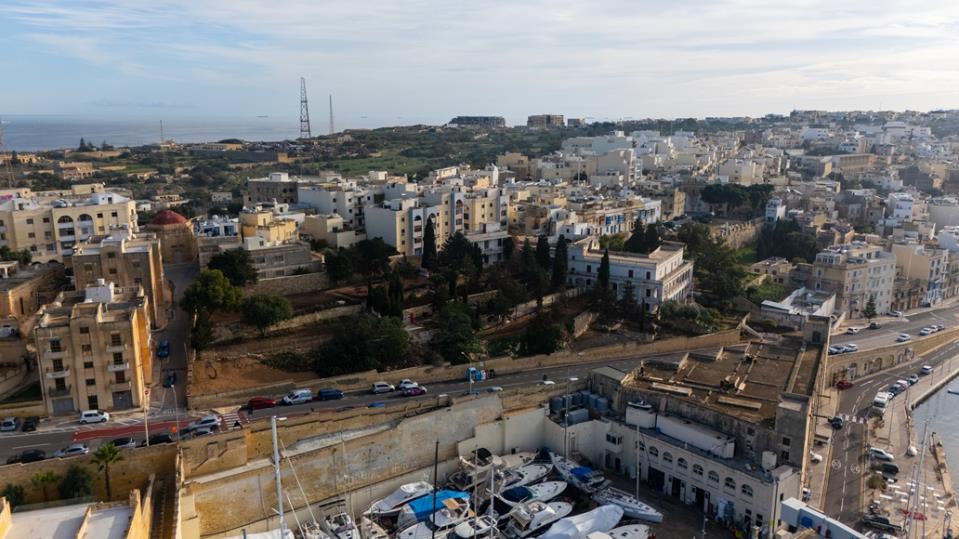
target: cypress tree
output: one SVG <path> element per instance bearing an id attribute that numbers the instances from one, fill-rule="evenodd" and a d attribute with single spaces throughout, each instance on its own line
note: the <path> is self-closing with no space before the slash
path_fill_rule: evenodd
<path id="1" fill-rule="evenodd" d="M 435 231 L 432 216 L 427 221 L 424 233 L 423 248 L 423 252 L 421 260 L 421 267 L 431 270 L 435 264 L 437 257 L 437 253 Z"/>
<path id="2" fill-rule="evenodd" d="M 544 234 L 538 237 L 535 254 L 537 262 L 544 270 L 548 270 L 551 265 L 550 247 L 549 244 L 548 239 Z"/>
<path id="3" fill-rule="evenodd" d="M 555 254 L 552 265 L 551 283 L 554 289 L 559 289 L 563 287 L 566 281 L 568 272 L 567 245 L 564 235 L 560 235 L 557 242 Z"/>
<path id="4" fill-rule="evenodd" d="M 647 226 L 644 236 L 644 253 L 649 253 L 654 251 L 662 244 L 660 237 L 657 223 L 652 223 Z"/>
<path id="5" fill-rule="evenodd" d="M 598 270 L 597 287 L 604 291 L 609 289 L 610 271 L 609 251 L 606 249 L 603 256 Z"/>

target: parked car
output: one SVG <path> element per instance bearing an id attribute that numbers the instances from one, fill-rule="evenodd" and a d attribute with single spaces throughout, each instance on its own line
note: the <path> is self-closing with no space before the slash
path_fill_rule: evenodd
<path id="1" fill-rule="evenodd" d="M 846 332 L 846 334 L 853 335 L 854 335 L 858 334 L 861 330 L 861 328 L 857 327 L 849 327 Z"/>
<path id="2" fill-rule="evenodd" d="M 499 386 L 491 386 L 486 389 L 487 392 L 492 393 L 499 392 L 503 391 L 503 388 Z"/>
<path id="3" fill-rule="evenodd" d="M 905 333 L 902 333 L 897 336 L 896 341 L 899 342 L 905 342 L 910 340 L 911 336 L 910 335 Z"/>
<path id="4" fill-rule="evenodd" d="M 819 463 L 823 461 L 823 457 L 820 453 L 810 452 L 810 459 L 812 463 Z"/>
<path id="5" fill-rule="evenodd" d="M 132 437 L 120 437 L 112 440 L 108 443 L 113 445 L 119 449 L 131 449 L 137 446 L 135 439 Z"/>
<path id="6" fill-rule="evenodd" d="M 840 379 L 836 384 L 837 389 L 843 390 L 851 388 L 854 384 L 850 381 L 846 379 Z"/>
<path id="7" fill-rule="evenodd" d="M 161 444 L 172 443 L 175 441 L 174 437 L 170 434 L 163 433 L 165 434 L 156 434 L 149 437 L 149 445 L 157 445 Z M 140 444 L 142 448 L 147 445 L 147 441 L 145 440 Z"/>
<path id="8" fill-rule="evenodd" d="M 248 409 L 253 410 L 263 409 L 275 407 L 277 404 L 276 400 L 270 398 L 264 397 L 253 397 L 248 401 L 247 406 Z"/>
<path id="9" fill-rule="evenodd" d="M 863 518 L 863 525 L 884 531 L 888 531 L 896 533 L 902 532 L 904 528 L 900 522 L 892 520 L 889 517 L 880 515 L 865 515 Z"/>
<path id="10" fill-rule="evenodd" d="M 90 450 L 86 444 L 79 443 L 69 444 L 68 446 L 57 451 L 52 455 L 56 458 L 64 458 L 88 454 Z"/>
<path id="11" fill-rule="evenodd" d="M 841 345 L 838 345 L 834 346 L 830 346 L 828 349 L 828 353 L 831 355 L 837 355 L 841 354 L 845 352 L 845 348 Z"/>
<path id="12" fill-rule="evenodd" d="M 17 430 L 20 426 L 20 422 L 18 418 L 14 417 L 9 417 L 4 419 L 0 423 L 0 432 L 12 432 Z"/>
<path id="13" fill-rule="evenodd" d="M 81 424 L 98 423 L 103 423 L 109 421 L 110 417 L 108 412 L 97 410 L 88 410 L 81 412 L 79 421 Z"/>
<path id="14" fill-rule="evenodd" d="M 344 391 L 334 388 L 323 388 L 318 391 L 317 400 L 325 401 L 330 400 L 336 400 L 344 398 Z"/>
<path id="15" fill-rule="evenodd" d="M 215 429 L 207 427 L 200 427 L 202 428 L 197 428 L 190 431 L 193 438 L 211 435 L 214 433 Z"/>
<path id="16" fill-rule="evenodd" d="M 919 331 L 919 335 L 922 336 L 927 336 L 931 334 L 935 331 L 933 328 L 928 327 L 924 327 Z"/>
<path id="17" fill-rule="evenodd" d="M 39 417 L 35 416 L 30 416 L 25 419 L 21 428 L 22 432 L 31 432 L 36 431 L 39 423 Z"/>
<path id="18" fill-rule="evenodd" d="M 903 313 L 900 311 L 896 310 L 892 310 L 887 313 L 888 316 L 896 317 L 900 318 L 903 317 Z"/>
<path id="19" fill-rule="evenodd" d="M 195 432 L 196 430 L 205 428 L 212 429 L 218 429 L 222 422 L 222 417 L 215 414 L 210 414 L 192 422 L 188 426 L 188 430 Z"/>
<path id="20" fill-rule="evenodd" d="M 417 386 L 418 384 L 410 379 L 402 379 L 398 385 L 398 389 L 402 391 Z"/>
<path id="21" fill-rule="evenodd" d="M 874 459 L 889 462 L 891 462 L 895 460 L 892 454 L 880 448 L 874 447 L 869 447 L 869 456 Z"/>
<path id="22" fill-rule="evenodd" d="M 369 403 L 367 407 L 370 408 L 384 408 L 386 404 L 382 401 L 375 401 L 370 403 Z"/>
<path id="23" fill-rule="evenodd" d="M 946 326 L 945 326 L 941 324 L 938 324 L 934 327 L 936 327 L 937 331 L 942 331 L 946 329 Z"/>
<path id="24" fill-rule="evenodd" d="M 417 385 L 417 386 L 410 387 L 403 390 L 403 396 L 418 396 L 423 395 L 427 393 L 426 387 Z"/>
<path id="25" fill-rule="evenodd" d="M 920 374 L 926 375 L 931 374 L 934 370 L 933 366 L 927 365 L 923 365 L 920 370 Z"/>
<path id="26" fill-rule="evenodd" d="M 293 405 L 307 403 L 313 401 L 313 392 L 309 389 L 298 389 L 292 391 L 285 396 L 283 398 L 281 402 L 285 405 Z"/>
<path id="27" fill-rule="evenodd" d="M 539 382 L 538 385 L 550 386 L 555 385 L 555 381 L 549 380 L 543 380 Z"/>
<path id="28" fill-rule="evenodd" d="M 858 349 L 858 345 L 854 343 L 849 343 L 844 346 L 845 352 L 848 353 L 856 352 L 860 349 Z"/>
<path id="29" fill-rule="evenodd" d="M 912 385 L 918 383 L 920 377 L 916 374 L 912 374 L 907 377 L 907 380 L 911 386 Z"/>
<path id="30" fill-rule="evenodd" d="M 895 383 L 889 387 L 888 392 L 895 396 L 903 392 L 905 389 L 898 382 L 896 383 Z"/>
<path id="31" fill-rule="evenodd" d="M 870 330 L 874 330 L 881 329 L 882 325 L 878 322 L 871 322 L 868 327 Z"/>
<path id="32" fill-rule="evenodd" d="M 177 378 L 175 371 L 168 371 L 164 377 L 163 384 L 163 388 L 171 388 L 175 385 Z"/>
<path id="33" fill-rule="evenodd" d="M 873 468 L 880 471 L 885 475 L 886 474 L 894 476 L 900 472 L 900 468 L 897 464 L 890 462 L 880 462 L 882 463 L 875 464 Z"/>
<path id="34" fill-rule="evenodd" d="M 828 420 L 830 424 L 833 428 L 837 430 L 843 428 L 844 424 L 843 418 L 839 416 L 834 416 Z"/>
<path id="35" fill-rule="evenodd" d="M 379 394 L 391 392 L 395 390 L 394 386 L 384 381 L 379 381 L 373 383 L 371 387 L 371 393 L 375 394 Z"/>
<path id="36" fill-rule="evenodd" d="M 167 358 L 170 354 L 170 345 L 169 341 L 165 340 L 161 340 L 157 348 L 157 357 L 162 358 Z"/>
<path id="37" fill-rule="evenodd" d="M 36 462 L 46 459 L 46 455 L 45 451 L 38 449 L 27 449 L 20 453 L 9 457 L 6 462 L 7 464 Z"/>

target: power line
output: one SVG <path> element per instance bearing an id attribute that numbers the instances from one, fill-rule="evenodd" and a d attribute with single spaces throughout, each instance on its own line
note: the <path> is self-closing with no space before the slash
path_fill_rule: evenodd
<path id="1" fill-rule="evenodd" d="M 311 131 L 309 114 L 307 94 L 305 78 L 301 77 L 300 82 L 300 139 L 307 139 L 312 138 Z"/>

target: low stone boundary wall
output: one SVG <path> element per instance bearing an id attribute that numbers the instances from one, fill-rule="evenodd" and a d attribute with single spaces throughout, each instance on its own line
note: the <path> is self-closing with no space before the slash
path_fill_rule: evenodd
<path id="1" fill-rule="evenodd" d="M 917 357 L 927 354 L 943 346 L 955 341 L 959 336 L 959 327 L 948 329 L 934 334 L 927 337 L 876 349 L 839 355 L 829 355 L 827 363 L 827 382 L 831 385 L 837 381 L 844 378 L 851 380 L 867 375 L 879 372 L 913 360 Z"/>

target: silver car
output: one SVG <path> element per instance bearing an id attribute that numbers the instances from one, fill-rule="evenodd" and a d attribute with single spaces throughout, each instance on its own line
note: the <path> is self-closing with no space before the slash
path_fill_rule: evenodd
<path id="1" fill-rule="evenodd" d="M 56 458 L 64 458 L 88 454 L 90 450 L 86 444 L 79 443 L 75 443 L 55 452 L 53 456 Z"/>

